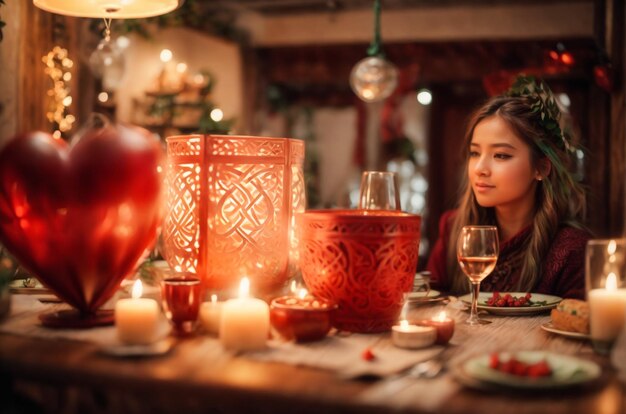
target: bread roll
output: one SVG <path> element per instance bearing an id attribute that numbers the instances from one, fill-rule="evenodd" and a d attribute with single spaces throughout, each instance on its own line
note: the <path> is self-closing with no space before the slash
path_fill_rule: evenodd
<path id="1" fill-rule="evenodd" d="M 551 313 L 552 323 L 555 328 L 560 330 L 580 333 L 585 334 L 589 334 L 589 308 L 587 302 L 574 299 L 563 299 Z"/>

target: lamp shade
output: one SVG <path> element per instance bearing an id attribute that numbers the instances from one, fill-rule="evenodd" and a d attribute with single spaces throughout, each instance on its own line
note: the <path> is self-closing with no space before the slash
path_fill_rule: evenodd
<path id="1" fill-rule="evenodd" d="M 49 12 L 75 17 L 98 18 L 124 19 L 145 18 L 165 14 L 174 10 L 182 4 L 185 0 L 33 0 L 35 6 Z"/>
<path id="2" fill-rule="evenodd" d="M 249 277 L 255 293 L 268 294 L 280 288 L 295 271 L 297 256 L 294 231 L 294 213 L 304 211 L 305 201 L 303 168 L 304 142 L 297 139 L 214 135 L 187 135 L 167 138 L 168 165 L 167 180 L 167 205 L 162 233 L 165 258 L 174 270 L 198 274 L 208 290 L 226 290 L 236 288 L 243 276 Z"/>

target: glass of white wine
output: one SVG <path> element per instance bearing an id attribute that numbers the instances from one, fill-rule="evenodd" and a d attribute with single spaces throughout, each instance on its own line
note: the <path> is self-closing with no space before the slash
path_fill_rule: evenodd
<path id="1" fill-rule="evenodd" d="M 486 226 L 472 225 L 463 227 L 460 233 L 457 244 L 457 257 L 462 270 L 470 280 L 472 288 L 472 303 L 470 316 L 465 323 L 471 325 L 487 324 L 491 322 L 478 318 L 477 305 L 481 281 L 489 275 L 494 269 L 496 265 L 499 252 L 499 244 L 497 227 L 493 226 Z"/>

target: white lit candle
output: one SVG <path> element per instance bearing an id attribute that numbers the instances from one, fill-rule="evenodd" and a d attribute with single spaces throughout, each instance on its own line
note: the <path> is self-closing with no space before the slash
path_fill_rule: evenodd
<path id="1" fill-rule="evenodd" d="M 133 285 L 131 298 L 118 300 L 115 306 L 115 322 L 117 329 L 118 338 L 123 342 L 130 344 L 148 344 L 155 341 L 157 334 L 159 318 L 159 308 L 156 300 L 145 298 L 141 298 L 142 290 L 141 280 L 137 280 Z"/>
<path id="2" fill-rule="evenodd" d="M 222 311 L 223 303 L 218 301 L 217 295 L 213 294 L 211 297 L 211 301 L 202 303 L 200 310 L 200 317 L 202 324 L 207 332 L 215 334 L 219 333 L 221 315 Z"/>
<path id="3" fill-rule="evenodd" d="M 268 305 L 263 301 L 259 299 L 249 297 L 249 278 L 243 278 L 240 284 L 240 289 L 239 298 L 229 300 L 224 303 L 220 320 L 220 327 L 219 331 L 221 344 L 227 349 L 239 351 L 262 349 L 266 346 L 270 328 L 269 309 Z"/>
<path id="4" fill-rule="evenodd" d="M 402 320 L 399 325 L 394 325 L 392 328 L 392 342 L 395 346 L 403 348 L 411 348 L 413 349 L 426 347 L 434 344 L 437 336 L 437 332 L 436 328 L 429 326 L 421 326 L 410 324 L 407 320 Z"/>
<path id="5" fill-rule="evenodd" d="M 617 287 L 617 277 L 615 273 L 609 273 L 605 280 L 605 289 L 593 289 L 588 292 L 589 305 L 590 309 L 590 331 L 592 340 L 596 341 L 613 342 L 618 336 L 623 328 L 625 323 L 626 301 L 626 289 Z"/>

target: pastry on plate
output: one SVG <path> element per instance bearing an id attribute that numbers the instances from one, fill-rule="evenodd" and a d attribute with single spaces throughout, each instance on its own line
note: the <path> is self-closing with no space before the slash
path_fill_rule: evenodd
<path id="1" fill-rule="evenodd" d="M 580 333 L 585 334 L 589 334 L 589 307 L 587 302 L 575 299 L 563 299 L 551 313 L 552 323 L 555 328 L 560 330 Z"/>

